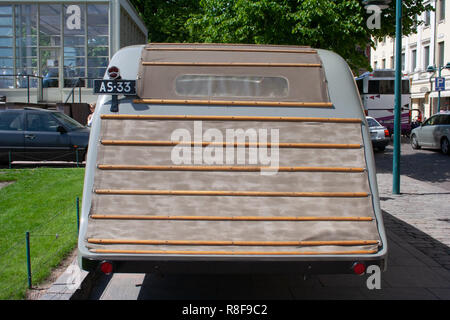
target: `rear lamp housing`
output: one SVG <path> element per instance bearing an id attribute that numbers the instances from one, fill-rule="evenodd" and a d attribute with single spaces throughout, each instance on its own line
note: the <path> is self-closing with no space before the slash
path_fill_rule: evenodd
<path id="1" fill-rule="evenodd" d="M 108 68 L 107 73 L 110 79 L 114 80 L 120 78 L 120 72 L 119 68 L 115 66 L 112 66 Z"/>
<path id="2" fill-rule="evenodd" d="M 100 270 L 106 275 L 108 275 L 112 273 L 113 271 L 113 266 L 111 262 L 107 261 L 102 261 L 100 265 Z"/>
<path id="3" fill-rule="evenodd" d="M 366 269 L 366 267 L 364 263 L 359 262 L 355 262 L 352 267 L 353 272 L 358 275 L 363 275 L 365 273 Z"/>

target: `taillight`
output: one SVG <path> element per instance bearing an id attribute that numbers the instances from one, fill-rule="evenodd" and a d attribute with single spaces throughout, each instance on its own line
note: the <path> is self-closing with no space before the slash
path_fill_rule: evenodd
<path id="1" fill-rule="evenodd" d="M 113 270 L 113 266 L 111 262 L 105 261 L 103 261 L 100 266 L 100 270 L 106 275 L 107 275 L 111 274 Z"/>
<path id="2" fill-rule="evenodd" d="M 107 71 L 109 78 L 113 80 L 119 78 L 120 74 L 119 68 L 115 66 L 111 66 Z"/>
<path id="3" fill-rule="evenodd" d="M 365 273 L 366 268 L 364 264 L 360 262 L 355 262 L 352 267 L 353 270 L 355 274 L 360 275 L 361 275 Z"/>
<path id="4" fill-rule="evenodd" d="M 385 137 L 389 137 L 390 136 L 389 131 L 390 130 L 386 129 L 384 130 L 385 136 Z"/>

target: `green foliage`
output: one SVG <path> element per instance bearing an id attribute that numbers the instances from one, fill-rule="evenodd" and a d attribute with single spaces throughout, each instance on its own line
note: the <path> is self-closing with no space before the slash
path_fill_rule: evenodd
<path id="1" fill-rule="evenodd" d="M 343 56 L 353 69 L 370 67 L 363 51 L 368 45 L 374 46 L 372 39 L 395 35 L 395 0 L 393 0 L 388 8 L 383 9 L 381 17 L 381 28 L 369 30 L 366 22 L 373 12 L 367 12 L 360 0 L 192 0 L 152 1 L 132 0 L 149 28 L 149 38 L 151 42 L 202 42 L 225 43 L 275 44 L 308 45 L 312 47 L 331 50 Z M 407 35 L 416 31 L 417 24 L 416 17 L 426 10 L 431 10 L 430 5 L 424 6 L 425 0 L 403 0 L 403 34 Z"/>
<path id="2" fill-rule="evenodd" d="M 24 299 L 27 286 L 27 278 L 25 240 L 25 232 L 30 231 L 32 274 L 33 278 L 33 286 L 37 285 L 48 277 L 52 269 L 57 266 L 66 255 L 72 252 L 77 243 L 76 198 L 81 196 L 83 186 L 84 168 L 57 168 L 38 168 L 34 169 L 0 170 L 0 181 L 14 181 L 13 183 L 0 189 L 0 300 L 9 299 Z"/>
<path id="3" fill-rule="evenodd" d="M 187 30 L 184 26 L 190 15 L 198 11 L 199 5 L 199 0 L 130 0 L 131 2 L 136 8 L 147 27 L 149 31 L 148 37 L 150 42 L 186 42 L 189 36 Z"/>

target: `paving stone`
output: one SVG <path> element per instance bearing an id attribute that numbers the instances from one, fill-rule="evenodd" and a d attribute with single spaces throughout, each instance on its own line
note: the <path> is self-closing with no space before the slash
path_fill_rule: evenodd
<path id="1" fill-rule="evenodd" d="M 450 300 L 450 288 L 429 288 L 430 291 L 441 300 Z"/>
<path id="2" fill-rule="evenodd" d="M 391 266 L 388 273 L 387 271 L 383 276 L 383 279 L 393 287 L 402 287 L 419 288 L 423 287 L 430 288 L 450 288 L 450 283 L 447 279 L 432 271 L 429 267 L 425 266 L 409 266 L 405 267 Z"/>
<path id="3" fill-rule="evenodd" d="M 439 298 L 436 295 L 425 288 L 383 288 L 379 290 L 367 290 L 363 292 L 365 299 L 376 300 L 435 300 Z"/>

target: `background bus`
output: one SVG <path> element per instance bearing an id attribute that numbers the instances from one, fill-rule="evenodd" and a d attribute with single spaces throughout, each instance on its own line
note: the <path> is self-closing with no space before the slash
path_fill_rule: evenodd
<path id="1" fill-rule="evenodd" d="M 395 97 L 394 93 L 395 71 L 391 69 L 385 69 L 365 73 L 355 79 L 359 90 L 366 114 L 374 118 L 389 130 L 392 136 L 394 129 L 394 113 Z M 411 104 L 409 79 L 403 76 L 402 81 L 401 106 L 401 135 L 409 135 L 411 128 Z"/>

